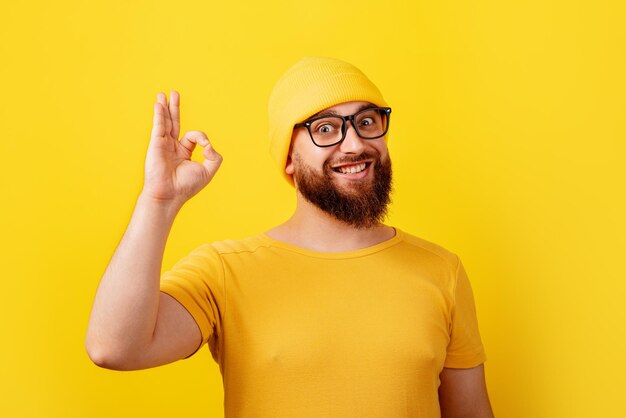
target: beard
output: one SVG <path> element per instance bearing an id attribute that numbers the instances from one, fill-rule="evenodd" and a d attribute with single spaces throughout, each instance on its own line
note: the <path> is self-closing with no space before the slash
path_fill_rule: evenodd
<path id="1" fill-rule="evenodd" d="M 324 163 L 322 173 L 318 173 L 304 162 L 298 153 L 292 155 L 294 167 L 294 180 L 301 195 L 311 203 L 338 220 L 359 229 L 369 228 L 380 224 L 387 215 L 388 207 L 391 201 L 390 195 L 392 190 L 392 177 L 391 162 L 388 156 L 384 161 L 380 157 L 380 153 L 364 152 L 359 155 L 348 158 L 343 158 L 335 162 L 343 164 L 357 162 L 367 159 L 374 159 L 367 169 L 374 169 L 374 178 L 370 181 L 355 181 L 344 188 L 338 187 L 335 181 L 333 169 L 329 160 Z"/>

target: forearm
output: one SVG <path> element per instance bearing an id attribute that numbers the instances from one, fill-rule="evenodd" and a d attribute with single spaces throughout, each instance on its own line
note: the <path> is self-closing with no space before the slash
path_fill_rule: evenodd
<path id="1" fill-rule="evenodd" d="M 130 223 L 101 280 L 93 306 L 87 334 L 86 345 L 90 357 L 97 363 L 102 365 L 129 360 L 141 353 L 150 345 L 155 327 L 159 304 L 159 278 L 165 245 L 175 217 L 181 207 L 176 205 L 158 201 L 139 195 Z"/>

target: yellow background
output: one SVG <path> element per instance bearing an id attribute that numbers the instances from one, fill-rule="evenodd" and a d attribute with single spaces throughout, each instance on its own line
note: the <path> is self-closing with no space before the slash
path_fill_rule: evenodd
<path id="1" fill-rule="evenodd" d="M 142 184 L 143 168 L 156 92 L 177 89 L 181 92 L 183 130 L 204 129 L 225 160 L 214 182 L 185 206 L 175 222 L 165 253 L 164 270 L 201 242 L 252 235 L 284 220 L 294 208 L 293 190 L 278 176 L 266 148 L 266 103 L 271 87 L 282 72 L 304 55 L 327 55 L 350 61 L 368 73 L 393 107 L 390 147 L 397 180 L 389 223 L 460 254 L 473 284 L 483 340 L 487 351 L 486 374 L 491 401 L 498 418 L 621 417 L 623 413 L 626 284 L 623 266 L 626 250 L 625 214 L 626 14 L 622 1 L 368 1 L 169 2 L 127 1 L 2 2 L 0 36 L 1 197 L 0 417 L 125 417 L 222 416 L 221 376 L 206 347 L 191 359 L 138 373 L 101 370 L 90 362 L 82 345 L 96 286 L 126 226 Z"/>

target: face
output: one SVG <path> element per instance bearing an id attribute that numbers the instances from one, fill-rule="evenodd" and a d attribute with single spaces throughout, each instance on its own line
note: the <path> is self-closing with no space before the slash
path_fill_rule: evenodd
<path id="1" fill-rule="evenodd" d="M 358 137 L 351 123 L 348 123 L 346 137 L 341 143 L 325 148 L 317 147 L 312 141 L 306 128 L 295 129 L 292 139 L 292 147 L 286 169 L 287 174 L 292 174 L 299 194 L 317 207 L 339 220 L 358 228 L 365 228 L 375 226 L 383 220 L 390 202 L 391 182 L 391 165 L 386 144 L 383 138 L 368 140 Z M 371 103 L 363 102 L 347 102 L 326 109 L 322 112 L 334 112 L 341 116 L 352 115 Z"/>

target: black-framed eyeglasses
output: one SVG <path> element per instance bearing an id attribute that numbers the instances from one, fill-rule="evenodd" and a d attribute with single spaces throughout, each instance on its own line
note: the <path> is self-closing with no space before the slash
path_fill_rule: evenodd
<path id="1" fill-rule="evenodd" d="M 356 132 L 359 137 L 368 140 L 380 138 L 384 136 L 388 131 L 391 108 L 387 107 L 370 107 L 362 110 L 350 116 L 322 116 L 316 117 L 295 125 L 294 128 L 306 127 L 314 144 L 319 147 L 327 147 L 335 145 L 339 143 L 345 139 L 347 131 L 347 121 L 351 121 Z"/>

